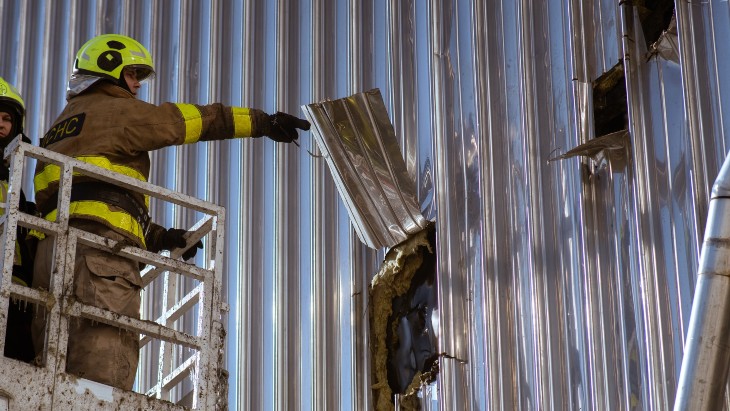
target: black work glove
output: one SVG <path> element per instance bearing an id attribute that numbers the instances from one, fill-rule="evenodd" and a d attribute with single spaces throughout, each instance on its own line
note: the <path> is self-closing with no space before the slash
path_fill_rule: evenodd
<path id="1" fill-rule="evenodd" d="M 305 131 L 310 129 L 310 124 L 308 121 L 283 112 L 277 112 L 276 114 L 268 115 L 268 125 L 266 125 L 263 134 L 275 141 L 280 142 L 290 143 L 298 139 L 298 134 L 297 129 L 305 130 Z"/>
<path id="2" fill-rule="evenodd" d="M 183 247 L 187 244 L 184 236 L 187 232 L 186 230 L 182 229 L 170 228 L 162 234 L 157 245 L 164 250 L 172 250 Z M 188 260 L 192 258 L 196 255 L 198 249 L 202 249 L 203 247 L 202 241 L 199 240 L 198 242 L 182 254 L 183 260 Z"/>

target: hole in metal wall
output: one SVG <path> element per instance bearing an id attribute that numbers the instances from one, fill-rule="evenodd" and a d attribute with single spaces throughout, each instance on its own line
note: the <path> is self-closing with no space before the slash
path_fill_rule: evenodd
<path id="1" fill-rule="evenodd" d="M 628 127 L 627 95 L 625 81 L 624 65 L 621 59 L 616 65 L 593 81 L 593 96 L 594 108 L 595 136 L 599 137 L 629 128 Z M 674 0 L 633 0 L 632 5 L 636 7 L 648 50 L 656 48 L 656 44 L 665 33 L 673 28 Z"/>
<path id="2" fill-rule="evenodd" d="M 674 12 L 674 0 L 633 0 L 633 5 L 636 7 L 645 37 L 647 48 L 657 41 L 663 32 L 669 28 Z"/>
<path id="3" fill-rule="evenodd" d="M 616 65 L 593 81 L 593 96 L 595 136 L 598 137 L 613 133 L 628 128 L 628 117 L 627 94 L 623 61 L 619 61 Z"/>
<path id="4" fill-rule="evenodd" d="M 370 290 L 370 321 L 373 386 L 373 397 L 376 410 L 394 410 L 394 395 L 399 394 L 400 410 L 419 410 L 418 392 L 422 386 L 435 380 L 438 373 L 438 312 L 436 282 L 435 230 L 432 223 L 427 228 L 413 235 L 406 241 L 392 248 L 387 254 L 379 272 L 374 278 Z"/>

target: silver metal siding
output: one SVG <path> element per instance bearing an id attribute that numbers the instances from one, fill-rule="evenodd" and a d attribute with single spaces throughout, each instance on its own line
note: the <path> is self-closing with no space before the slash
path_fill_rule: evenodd
<path id="1" fill-rule="evenodd" d="M 36 143 L 64 105 L 65 85 L 75 52 L 89 37 L 106 31 L 129 34 L 148 46 L 156 61 L 158 78 L 142 89 L 146 101 L 220 102 L 297 113 L 301 104 L 342 97 L 376 87 L 382 91 L 425 217 L 437 221 L 443 352 L 457 358 L 444 360 L 439 392 L 442 409 L 667 409 L 673 404 L 711 184 L 727 152 L 728 73 L 730 58 L 722 50 L 730 32 L 728 1 L 677 2 L 680 43 L 680 63 L 646 57 L 632 7 L 612 1 L 386 0 L 166 1 L 0 0 L 0 75 L 19 87 L 28 108 L 27 133 Z M 356 237 L 324 161 L 307 154 L 318 150 L 305 132 L 299 148 L 261 140 L 228 141 L 164 149 L 153 154 L 152 182 L 215 201 L 228 209 L 225 288 L 230 306 L 226 360 L 230 373 L 230 409 L 370 409 L 367 357 L 367 286 L 383 255 L 364 247 Z M 592 138 L 590 82 L 622 59 L 627 63 L 630 145 L 623 152 L 625 163 L 613 159 L 601 168 L 583 158 L 547 163 L 547 159 Z M 184 224 L 188 217 L 170 209 L 154 208 L 155 220 L 169 225 Z"/>

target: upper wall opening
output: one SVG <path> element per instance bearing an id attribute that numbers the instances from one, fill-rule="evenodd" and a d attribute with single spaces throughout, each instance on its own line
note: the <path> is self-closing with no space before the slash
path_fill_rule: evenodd
<path id="1" fill-rule="evenodd" d="M 632 3 L 636 6 L 646 42 L 647 48 L 657 41 L 663 32 L 668 29 L 674 12 L 674 0 L 636 0 Z"/>

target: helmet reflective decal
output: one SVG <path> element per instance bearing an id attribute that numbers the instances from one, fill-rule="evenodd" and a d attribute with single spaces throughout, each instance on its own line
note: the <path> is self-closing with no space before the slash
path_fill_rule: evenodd
<path id="1" fill-rule="evenodd" d="M 146 58 L 148 57 L 148 53 L 146 49 L 140 45 L 139 46 L 138 51 L 133 50 L 129 50 L 131 54 L 137 56 L 141 58 Z"/>
<path id="2" fill-rule="evenodd" d="M 118 41 L 114 40 L 110 40 L 112 41 L 108 41 L 107 44 L 111 49 L 120 50 L 124 49 L 126 46 L 122 43 Z"/>
<path id="3" fill-rule="evenodd" d="M 112 50 L 103 52 L 98 58 L 97 61 L 97 65 L 102 69 L 106 71 L 110 72 L 117 68 L 123 63 L 123 59 L 121 55 L 118 51 Z"/>

